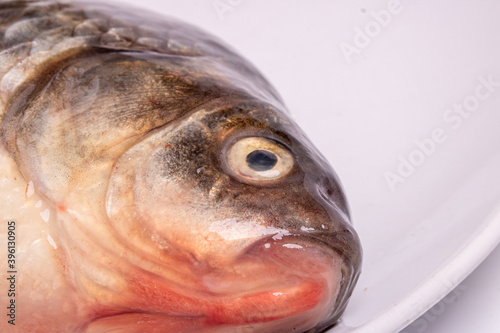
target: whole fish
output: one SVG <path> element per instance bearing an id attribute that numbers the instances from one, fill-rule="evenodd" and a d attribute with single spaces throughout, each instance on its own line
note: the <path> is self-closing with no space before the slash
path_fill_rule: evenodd
<path id="1" fill-rule="evenodd" d="M 48 1 L 0 1 L 0 164 L 1 264 L 1 332 L 321 332 L 334 325 L 345 309 L 360 271 L 361 249 L 357 235 L 351 227 L 348 206 L 336 174 L 292 120 L 276 91 L 250 63 L 212 36 L 192 26 L 140 10 L 89 2 L 68 3 Z"/>

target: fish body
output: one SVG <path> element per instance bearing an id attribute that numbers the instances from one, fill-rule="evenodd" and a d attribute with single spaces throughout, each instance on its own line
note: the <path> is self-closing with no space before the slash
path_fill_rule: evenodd
<path id="1" fill-rule="evenodd" d="M 134 9 L 89 2 L 64 3 L 52 1 L 0 1 L 0 143 L 1 181 L 2 248 L 14 249 L 1 265 L 14 272 L 0 282 L 2 306 L 13 304 L 15 309 L 0 325 L 2 332 L 321 332 L 335 323 L 342 314 L 360 272 L 361 250 L 358 238 L 351 225 L 347 203 L 337 176 L 289 115 L 277 92 L 249 62 L 211 35 L 182 22 Z M 15 288 L 9 295 L 2 291 Z"/>

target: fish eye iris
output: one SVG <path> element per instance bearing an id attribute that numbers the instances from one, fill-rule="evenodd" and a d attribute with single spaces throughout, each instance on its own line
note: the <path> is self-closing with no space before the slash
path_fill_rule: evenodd
<path id="1" fill-rule="evenodd" d="M 269 151 L 263 150 L 255 150 L 246 156 L 246 160 L 247 166 L 256 171 L 266 171 L 270 170 L 277 164 L 278 160 L 277 156 Z"/>
<path id="2" fill-rule="evenodd" d="M 227 172 L 240 181 L 245 183 L 259 186 L 260 185 L 272 184 L 290 173 L 294 165 L 294 158 L 290 150 L 276 141 L 263 137 L 244 137 L 232 143 L 228 150 L 225 150 L 222 156 L 225 162 L 223 165 Z"/>

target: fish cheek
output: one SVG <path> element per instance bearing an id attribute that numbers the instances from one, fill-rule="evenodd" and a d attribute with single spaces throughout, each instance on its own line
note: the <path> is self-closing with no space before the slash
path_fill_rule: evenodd
<path id="1" fill-rule="evenodd" d="M 111 176 L 107 193 L 106 208 L 110 222 L 123 239 L 141 245 L 142 249 L 159 256 L 169 256 L 172 252 L 187 253 L 196 261 L 214 261 L 219 252 L 223 252 L 226 245 L 214 234 L 209 231 L 210 224 L 215 220 L 226 218 L 226 211 L 217 206 L 212 199 L 211 188 L 219 188 L 227 176 L 220 174 L 212 162 L 210 136 L 200 123 L 188 122 L 167 127 L 147 138 L 122 155 L 116 164 Z"/>

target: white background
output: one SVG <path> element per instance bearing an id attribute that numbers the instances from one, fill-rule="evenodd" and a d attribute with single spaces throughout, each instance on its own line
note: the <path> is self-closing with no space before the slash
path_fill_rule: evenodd
<path id="1" fill-rule="evenodd" d="M 356 29 L 363 29 L 375 20 L 373 13 L 389 9 L 391 1 L 348 1 L 182 0 L 157 1 L 151 0 L 127 0 L 138 6 L 174 16 L 204 28 L 226 41 L 258 67 L 275 86 L 301 126 L 330 161 L 342 179 L 352 206 L 354 219 L 365 246 L 365 269 L 352 305 L 347 312 L 375 314 L 381 298 L 396 297 L 390 288 L 382 290 L 372 280 L 383 279 L 386 269 L 388 279 L 399 274 L 403 277 L 389 284 L 397 293 L 404 294 L 404 289 L 421 279 L 429 279 L 430 273 L 416 266 L 425 264 L 425 258 L 414 262 L 402 262 L 400 266 L 378 257 L 391 258 L 394 243 L 408 233 L 413 222 L 425 219 L 428 223 L 414 230 L 417 236 L 403 245 L 427 246 L 433 267 L 440 270 L 442 258 L 438 255 L 442 248 L 453 247 L 454 228 L 442 237 L 421 245 L 433 231 L 433 223 L 442 221 L 428 212 L 438 211 L 443 216 L 439 203 L 452 196 L 459 184 L 500 148 L 498 135 L 486 135 L 498 131 L 498 123 L 486 117 L 487 112 L 498 114 L 499 98 L 495 96 L 484 102 L 477 116 L 469 121 L 455 141 L 451 141 L 433 156 L 406 182 L 391 193 L 383 177 L 384 171 L 393 170 L 397 165 L 397 156 L 411 150 L 414 138 L 426 138 L 432 128 L 441 125 L 443 111 L 472 93 L 480 77 L 493 74 L 500 79 L 500 50 L 498 37 L 500 30 L 500 3 L 493 1 L 458 1 L 402 0 L 386 25 L 374 33 L 368 44 L 349 56 L 342 52 L 342 43 L 355 44 Z M 500 278 L 499 249 L 485 263 L 440 303 L 403 331 L 408 333 L 425 332 L 499 332 L 500 289 L 497 282 Z M 499 197 L 496 185 L 484 192 L 479 191 L 463 202 L 478 201 L 477 210 L 487 215 L 488 203 Z M 472 214 L 468 225 L 481 224 L 480 213 Z M 497 184 L 499 179 L 491 177 L 491 184 Z M 451 205 L 447 211 L 462 208 Z"/>

